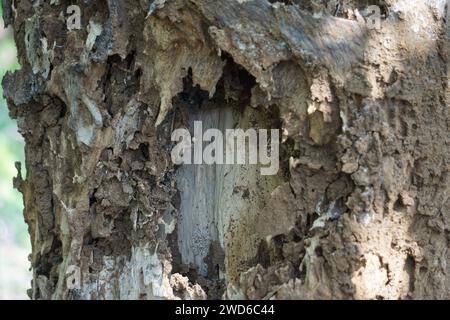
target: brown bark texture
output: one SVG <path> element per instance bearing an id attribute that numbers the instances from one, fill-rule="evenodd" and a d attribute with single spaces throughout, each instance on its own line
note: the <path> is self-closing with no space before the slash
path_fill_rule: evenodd
<path id="1" fill-rule="evenodd" d="M 22 174 L 20 164 L 14 186 L 23 193 L 25 216 L 32 242 L 31 264 L 34 276 L 29 294 L 34 299 L 395 299 L 450 298 L 450 142 L 449 85 L 450 27 L 447 0 L 324 1 L 210 0 L 51 0 L 3 0 L 4 21 L 13 26 L 21 70 L 6 75 L 3 85 L 12 118 L 16 118 L 26 142 L 26 174 Z M 217 128 L 275 128 L 281 130 L 280 171 L 276 176 L 262 176 L 252 166 L 174 166 L 170 158 L 172 130 L 189 126 L 197 119 Z M 81 9 L 81 29 L 67 30 L 68 6 L 77 4 Z M 369 5 L 377 5 L 381 11 L 381 27 L 371 29 Z"/>

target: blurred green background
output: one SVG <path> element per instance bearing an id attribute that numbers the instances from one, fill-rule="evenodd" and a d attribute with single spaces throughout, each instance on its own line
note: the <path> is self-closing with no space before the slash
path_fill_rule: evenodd
<path id="1" fill-rule="evenodd" d="M 3 97 L 3 91 L 0 85 L 0 299 L 27 299 L 26 291 L 30 286 L 31 274 L 29 270 L 28 254 L 31 252 L 29 237 L 27 233 L 27 227 L 24 221 L 22 212 L 23 208 L 22 195 L 12 187 L 12 178 L 17 175 L 14 163 L 18 161 L 24 162 L 24 142 L 17 130 L 17 123 L 9 117 L 6 103 Z M 0 17 L 0 82 L 7 71 L 20 68 L 16 55 L 16 51 L 11 28 L 5 29 L 2 17 Z M 2 15 L 2 7 L 0 2 L 0 16 Z"/>

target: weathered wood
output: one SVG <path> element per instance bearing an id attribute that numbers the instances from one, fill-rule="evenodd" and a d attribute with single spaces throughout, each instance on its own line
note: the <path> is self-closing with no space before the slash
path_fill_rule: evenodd
<path id="1" fill-rule="evenodd" d="M 67 30 L 63 1 L 3 1 L 6 23 L 13 25 L 22 70 L 6 75 L 3 85 L 12 118 L 16 118 L 26 142 L 26 177 L 17 176 L 14 184 L 24 194 L 25 214 L 32 242 L 33 285 L 30 295 L 33 299 L 151 299 L 260 298 L 363 299 L 449 298 L 450 257 L 447 249 L 449 224 L 449 92 L 448 87 L 449 29 L 445 1 L 385 0 L 380 30 L 369 29 L 364 19 L 371 17 L 362 1 L 345 0 L 326 7 L 315 1 L 290 1 L 291 5 L 263 0 L 81 1 L 82 29 Z M 208 126 L 251 128 L 278 128 L 283 132 L 279 175 L 262 178 L 252 166 L 219 166 L 175 167 L 170 160 L 171 132 L 200 119 Z"/>

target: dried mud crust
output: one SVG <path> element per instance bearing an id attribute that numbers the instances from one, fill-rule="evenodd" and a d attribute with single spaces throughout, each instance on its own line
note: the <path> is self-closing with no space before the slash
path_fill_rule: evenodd
<path id="1" fill-rule="evenodd" d="M 377 1 L 382 10 L 381 30 L 370 30 L 364 22 L 368 1 L 232 1 L 228 0 L 152 1 L 77 1 L 82 9 L 82 30 L 67 31 L 64 16 L 68 1 L 37 2 L 8 0 L 4 2 L 4 22 L 13 25 L 22 70 L 7 75 L 2 83 L 12 117 L 18 119 L 20 131 L 26 140 L 26 178 L 19 174 L 14 183 L 24 196 L 24 214 L 31 235 L 33 280 L 30 296 L 35 299 L 175 299 L 240 298 L 389 299 L 450 298 L 450 255 L 448 251 L 450 212 L 448 164 L 449 154 L 449 113 L 448 66 L 450 29 L 445 1 L 421 1 L 412 6 L 408 0 Z M 176 178 L 177 170 L 170 161 L 170 134 L 173 127 L 189 123 L 189 103 L 231 106 L 247 126 L 268 123 L 283 130 L 282 169 L 275 179 L 259 183 L 257 191 L 241 187 L 256 176 L 241 174 L 238 185 L 229 185 L 233 197 L 242 197 L 227 224 L 221 224 L 222 243 L 213 238 L 204 262 L 209 272 L 201 276 L 195 266 L 183 263 L 178 227 L 181 200 Z M 81 269 L 82 286 L 69 289 L 66 280 L 70 265 Z M 248 202 L 258 214 L 244 215 Z"/>

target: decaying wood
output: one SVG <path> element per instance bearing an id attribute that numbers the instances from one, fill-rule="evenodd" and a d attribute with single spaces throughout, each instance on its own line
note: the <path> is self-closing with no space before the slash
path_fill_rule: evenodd
<path id="1" fill-rule="evenodd" d="M 448 250 L 450 215 L 448 161 L 450 157 L 448 68 L 450 31 L 446 2 L 438 0 L 419 1 L 385 0 L 381 30 L 369 29 L 364 21 L 366 1 L 328 1 L 329 6 L 319 6 L 317 1 L 213 0 L 136 0 L 74 1 L 82 8 L 82 29 L 67 31 L 65 16 L 67 1 L 8 1 L 4 1 L 4 22 L 13 25 L 22 70 L 6 75 L 3 85 L 10 110 L 26 140 L 26 179 L 19 174 L 14 184 L 24 194 L 24 215 L 31 235 L 33 280 L 30 296 L 35 299 L 141 299 L 272 298 L 361 299 L 450 298 L 450 254 Z M 170 135 L 174 128 L 190 126 L 194 120 L 203 120 L 207 126 L 221 128 L 279 128 L 283 132 L 280 174 L 262 178 L 257 168 L 244 166 L 174 167 L 170 159 Z M 81 284 L 72 288 L 68 281 L 74 266 L 80 270 Z"/>

